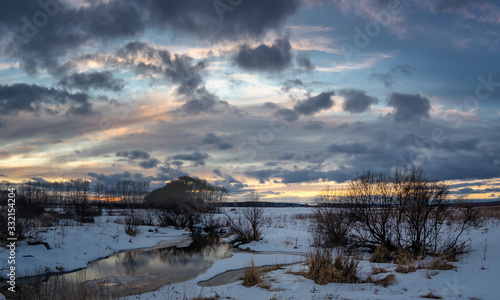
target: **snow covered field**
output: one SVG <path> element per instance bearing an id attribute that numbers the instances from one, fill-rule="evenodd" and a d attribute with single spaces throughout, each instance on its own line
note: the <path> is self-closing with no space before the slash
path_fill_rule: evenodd
<path id="1" fill-rule="evenodd" d="M 133 238 L 125 233 L 125 225 L 114 223 L 120 216 L 102 216 L 96 218 L 95 223 L 86 223 L 79 225 L 75 222 L 75 226 L 60 226 L 43 228 L 37 232 L 37 239 L 47 242 L 51 249 L 47 249 L 44 245 L 28 245 L 26 240 L 17 242 L 17 249 L 16 272 L 18 277 L 32 276 L 49 272 L 65 272 L 86 267 L 89 262 L 112 254 L 121 251 L 140 248 L 153 247 L 160 243 L 164 244 L 181 245 L 189 244 L 191 240 L 189 231 L 149 226 L 139 226 L 139 234 Z"/>
<path id="2" fill-rule="evenodd" d="M 459 256 L 459 261 L 451 263 L 457 267 L 451 270 L 437 270 L 417 269 L 414 273 L 395 273 L 396 265 L 391 263 L 378 264 L 369 262 L 370 254 L 364 254 L 363 259 L 359 265 L 359 277 L 364 280 L 371 274 L 373 267 L 384 268 L 388 273 L 373 275 L 374 280 L 394 273 L 397 282 L 385 287 L 371 283 L 351 284 L 335 284 L 317 285 L 314 281 L 293 273 L 306 271 L 307 267 L 302 262 L 305 258 L 301 253 L 307 253 L 310 248 L 309 222 L 307 215 L 311 210 L 307 208 L 266 208 L 263 228 L 264 238 L 260 241 L 240 246 L 247 251 L 235 251 L 231 257 L 215 261 L 207 271 L 188 281 L 167 285 L 156 291 L 130 297 L 125 299 L 191 299 L 197 297 L 213 297 L 223 299 L 400 299 L 417 299 L 429 293 L 447 299 L 499 299 L 500 289 L 500 222 L 492 218 L 479 228 L 469 230 L 463 238 L 471 240 L 471 251 Z M 68 271 L 85 267 L 88 262 L 124 250 L 151 247 L 161 243 L 187 245 L 190 240 L 188 231 L 148 226 L 139 226 L 140 232 L 137 236 L 131 237 L 125 233 L 124 225 L 115 223 L 117 216 L 102 216 L 97 218 L 95 223 L 81 226 L 60 226 L 47 228 L 41 234 L 42 240 L 47 241 L 52 249 L 48 250 L 43 245 L 29 246 L 24 242 L 18 242 L 18 276 L 33 275 L 38 273 Z M 275 271 L 266 272 L 263 276 L 263 284 L 246 288 L 238 278 L 234 278 L 234 282 L 218 286 L 199 286 L 198 282 L 207 280 L 227 271 L 247 267 L 253 259 L 256 266 L 273 265 L 286 265 Z"/>
<path id="3" fill-rule="evenodd" d="M 197 286 L 197 282 L 207 279 L 223 271 L 246 267 L 252 258 L 257 266 L 270 264 L 268 256 L 236 253 L 230 258 L 218 261 L 205 273 L 190 281 L 167 286 L 157 291 L 134 297 L 131 299 L 155 299 L 176 296 L 175 292 L 190 299 L 198 296 L 237 299 L 418 299 L 422 296 L 431 293 L 446 299 L 480 299 L 489 300 L 500 299 L 500 224 L 498 220 L 490 220 L 479 228 L 470 230 L 463 238 L 471 240 L 471 251 L 459 257 L 459 261 L 454 263 L 456 269 L 435 271 L 419 269 L 412 273 L 397 273 L 395 264 L 389 263 L 381 264 L 369 262 L 369 254 L 365 254 L 359 266 L 360 276 L 363 280 L 370 275 L 373 267 L 385 268 L 389 273 L 379 274 L 384 277 L 394 273 L 397 282 L 387 287 L 369 283 L 355 284 L 335 284 L 319 285 L 300 275 L 295 275 L 291 272 L 304 271 L 307 267 L 302 264 L 292 265 L 264 274 L 265 287 L 244 287 L 241 280 L 222 286 L 204 287 Z M 264 240 L 247 244 L 251 250 L 262 251 L 307 252 L 309 247 L 308 222 L 301 216 L 311 211 L 304 208 L 267 208 L 266 214 L 269 218 L 265 228 Z M 277 263 L 292 262 L 284 254 L 276 255 Z"/>

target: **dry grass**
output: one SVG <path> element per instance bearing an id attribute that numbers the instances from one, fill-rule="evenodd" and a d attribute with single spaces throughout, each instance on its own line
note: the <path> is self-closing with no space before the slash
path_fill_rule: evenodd
<path id="1" fill-rule="evenodd" d="M 309 270 L 306 277 L 312 279 L 318 284 L 323 285 L 331 282 L 336 283 L 355 283 L 359 282 L 357 275 L 358 270 L 357 269 L 359 262 L 359 257 L 346 255 L 341 252 L 337 252 L 334 259 L 330 250 L 318 249 L 314 252 L 310 253 L 308 261 Z"/>
<path id="2" fill-rule="evenodd" d="M 377 263 L 387 263 L 391 262 L 392 258 L 391 253 L 387 247 L 383 246 L 378 246 L 375 250 L 370 259 L 370 262 Z"/>
<path id="3" fill-rule="evenodd" d="M 399 273 L 406 273 L 415 272 L 416 270 L 414 263 L 415 260 L 412 252 L 408 250 L 404 249 L 399 249 L 398 254 L 395 261 L 398 265 L 395 271 Z"/>
<path id="4" fill-rule="evenodd" d="M 457 267 L 449 263 L 447 259 L 443 256 L 440 256 L 435 258 L 424 266 L 423 268 L 430 270 L 451 270 Z"/>
<path id="5" fill-rule="evenodd" d="M 253 259 L 252 259 L 249 265 L 249 267 L 245 268 L 243 279 L 243 284 L 246 288 L 247 287 L 253 286 L 262 282 L 261 276 L 263 271 L 259 268 L 255 267 L 255 265 Z"/>
<path id="6" fill-rule="evenodd" d="M 48 281 L 38 281 L 37 283 L 29 285 L 19 285 L 16 295 L 8 295 L 13 297 L 8 299 L 18 299 L 22 300 L 26 299 L 33 300 L 42 300 L 46 299 L 57 300 L 78 299 L 101 300 L 114 298 L 113 293 L 105 288 L 100 288 L 80 282 L 74 282 L 63 277 L 58 276 L 50 278 Z"/>
<path id="7" fill-rule="evenodd" d="M 495 205 L 497 206 L 478 207 L 474 208 L 479 212 L 480 216 L 481 216 L 487 219 L 492 218 L 500 219 L 500 205 Z"/>
<path id="8" fill-rule="evenodd" d="M 444 298 L 440 296 L 433 293 L 435 292 L 432 291 L 424 295 L 421 295 L 420 298 L 437 299 L 442 299 Z"/>
<path id="9" fill-rule="evenodd" d="M 381 273 L 385 273 L 389 272 L 385 269 L 384 268 L 372 267 L 372 270 L 371 275 L 376 275 Z"/>
<path id="10" fill-rule="evenodd" d="M 313 215 L 314 214 L 308 213 L 297 213 L 299 214 L 295 214 L 291 216 L 292 219 L 301 220 L 307 220 L 312 219 Z"/>
<path id="11" fill-rule="evenodd" d="M 262 282 L 257 285 L 259 287 L 263 289 L 270 290 L 271 288 L 271 283 L 266 281 L 267 282 Z"/>
<path id="12" fill-rule="evenodd" d="M 377 285 L 382 285 L 380 286 L 386 287 L 390 285 L 392 285 L 396 282 L 396 278 L 394 274 L 388 274 L 387 276 L 381 279 L 375 280 L 370 276 L 367 279 L 367 283 L 373 283 Z"/>

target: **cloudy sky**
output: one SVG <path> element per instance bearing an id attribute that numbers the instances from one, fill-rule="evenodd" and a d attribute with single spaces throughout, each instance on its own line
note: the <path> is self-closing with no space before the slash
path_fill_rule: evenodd
<path id="1" fill-rule="evenodd" d="M 500 7 L 497 1 L 406 0 L 351 1 L 347 0 L 129 0 L 32 0 L 28 1 L 1 1 L 0 9 L 0 181 L 21 182 L 32 179 L 55 180 L 82 178 L 111 185 L 126 179 L 150 181 L 154 188 L 185 173 L 228 186 L 235 200 L 252 190 L 258 191 L 268 200 L 307 201 L 326 185 L 343 184 L 365 170 L 388 171 L 395 166 L 422 165 L 429 175 L 447 181 L 456 195 L 492 200 L 500 198 Z"/>

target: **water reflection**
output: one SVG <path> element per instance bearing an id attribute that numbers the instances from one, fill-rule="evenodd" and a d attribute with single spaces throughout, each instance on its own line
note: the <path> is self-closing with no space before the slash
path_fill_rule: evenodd
<path id="1" fill-rule="evenodd" d="M 50 285 L 57 281 L 72 282 L 80 285 L 84 285 L 93 290 L 99 290 L 106 289 L 115 296 L 123 296 L 155 290 L 166 284 L 185 281 L 194 278 L 205 271 L 217 260 L 231 256 L 231 247 L 226 244 L 219 244 L 217 239 L 199 236 L 193 236 L 193 242 L 190 246 L 181 248 L 172 247 L 147 250 L 138 250 L 114 254 L 107 258 L 90 263 L 87 268 L 76 272 L 50 277 L 45 284 Z"/>

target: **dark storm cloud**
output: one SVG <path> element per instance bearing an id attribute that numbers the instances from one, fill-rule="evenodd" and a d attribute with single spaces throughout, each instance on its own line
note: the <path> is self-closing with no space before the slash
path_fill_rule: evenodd
<path id="1" fill-rule="evenodd" d="M 216 95 L 208 90 L 203 79 L 202 74 L 208 66 L 208 62 L 204 59 L 197 62 L 190 56 L 176 54 L 172 55 L 168 50 L 156 49 L 145 43 L 136 41 L 130 42 L 117 51 L 117 55 L 125 60 L 125 64 L 133 68 L 134 73 L 144 76 L 153 78 L 160 76 L 170 82 L 178 84 L 177 90 L 178 94 L 184 96 L 184 102 L 177 111 L 187 115 L 197 115 L 203 113 L 212 113 L 214 114 L 228 112 L 239 114 L 244 113 L 233 106 L 229 105 L 227 101 L 222 100 Z M 147 57 L 150 62 L 145 63 L 136 57 Z"/>
<path id="2" fill-rule="evenodd" d="M 195 62 L 193 58 L 186 55 L 172 54 L 168 51 L 154 48 L 147 44 L 142 42 L 134 41 L 127 44 L 117 51 L 118 56 L 125 59 L 127 64 L 132 67 L 135 73 L 144 76 L 160 76 L 174 83 L 179 84 L 178 89 L 179 94 L 187 95 L 192 93 L 203 83 L 203 79 L 200 73 L 205 70 L 208 65 L 206 60 Z M 151 62 L 136 61 L 137 57 L 147 57 Z"/>
<path id="3" fill-rule="evenodd" d="M 130 160 L 144 159 L 148 159 L 150 158 L 150 154 L 146 151 L 140 150 L 133 150 L 129 151 L 120 151 L 115 154 L 116 157 L 124 157 Z"/>
<path id="4" fill-rule="evenodd" d="M 186 115 L 196 115 L 204 113 L 221 114 L 219 113 L 230 112 L 240 115 L 244 114 L 245 112 L 240 110 L 236 107 L 229 104 L 227 101 L 221 100 L 216 95 L 209 91 L 204 87 L 198 89 L 194 92 L 187 96 L 185 103 L 177 110 Z"/>
<path id="5" fill-rule="evenodd" d="M 265 183 L 265 182 L 270 180 L 270 178 L 276 176 L 274 175 L 280 174 L 281 170 L 277 169 L 265 169 L 261 170 L 249 170 L 244 172 L 245 176 L 253 178 L 258 179 L 261 184 Z"/>
<path id="6" fill-rule="evenodd" d="M 281 118 L 288 122 L 293 122 L 297 120 L 299 116 L 296 111 L 288 108 L 281 108 L 276 111 L 276 115 Z"/>
<path id="7" fill-rule="evenodd" d="M 220 170 L 216 168 L 217 169 L 212 170 L 214 171 L 212 172 L 218 176 L 222 177 L 223 176 L 221 171 Z"/>
<path id="8" fill-rule="evenodd" d="M 265 183 L 266 181 L 270 181 L 270 177 L 280 179 L 281 183 L 288 184 L 309 182 L 313 182 L 321 180 L 332 180 L 338 182 L 344 182 L 354 178 L 355 174 L 354 170 L 345 170 L 341 169 L 333 171 L 321 171 L 311 167 L 311 168 L 290 170 L 276 169 L 250 170 L 243 173 L 248 177 L 258 179 L 261 184 Z"/>
<path id="9" fill-rule="evenodd" d="M 171 161 L 170 164 L 176 166 L 178 168 L 179 168 L 184 164 L 183 162 L 178 160 L 173 160 L 175 161 Z"/>
<path id="10" fill-rule="evenodd" d="M 327 147 L 327 151 L 333 153 L 354 154 L 363 154 L 368 153 L 368 149 L 367 146 L 360 143 L 350 143 L 348 144 L 331 144 Z"/>
<path id="11" fill-rule="evenodd" d="M 478 189 L 466 188 L 462 188 L 455 191 L 452 191 L 449 193 L 454 194 L 471 194 L 490 193 L 500 193 L 500 188 L 488 188 Z"/>
<path id="12" fill-rule="evenodd" d="M 182 176 L 187 176 L 189 174 L 178 169 L 173 169 L 168 164 L 158 168 L 159 172 L 154 176 L 146 176 L 141 173 L 132 173 L 128 171 L 124 171 L 123 173 L 116 173 L 107 175 L 102 173 L 87 173 L 92 179 L 93 182 L 98 182 L 109 186 L 110 187 L 114 187 L 118 181 L 144 181 L 149 183 L 158 181 L 161 182 L 170 181 Z"/>
<path id="13" fill-rule="evenodd" d="M 64 90 L 52 88 L 48 88 L 32 84 L 17 83 L 12 85 L 0 85 L 0 115 L 12 115 L 21 112 L 30 112 L 36 114 L 42 111 L 51 114 L 56 114 L 62 111 L 72 114 L 79 115 L 87 115 L 92 113 L 91 105 L 88 94 L 82 93 L 70 93 Z"/>
<path id="14" fill-rule="evenodd" d="M 222 186 L 226 187 L 231 194 L 239 194 L 243 193 L 245 188 L 249 186 L 245 184 L 241 181 L 234 178 L 234 177 L 227 173 L 223 173 L 220 169 L 214 169 L 212 172 L 218 176 L 223 178 L 223 180 L 216 180 L 212 183 L 217 186 Z"/>
<path id="15" fill-rule="evenodd" d="M 312 71 L 316 68 L 315 67 L 310 60 L 310 58 L 304 54 L 299 54 L 296 59 L 298 66 L 308 72 Z"/>
<path id="16" fill-rule="evenodd" d="M 446 139 L 438 142 L 433 141 L 430 137 L 430 133 L 436 128 L 441 128 L 443 124 L 432 121 L 426 122 L 419 126 L 411 124 L 402 124 L 396 127 L 380 118 L 377 122 L 366 123 L 354 122 L 335 127 L 328 142 L 322 137 L 314 141 L 301 143 L 301 147 L 308 149 L 317 149 L 319 144 L 323 146 L 326 151 L 322 153 L 318 153 L 299 151 L 286 145 L 281 148 L 294 153 L 293 158 L 289 161 L 265 164 L 268 168 L 247 170 L 244 174 L 248 177 L 257 179 L 262 183 L 275 180 L 285 183 L 311 182 L 325 180 L 333 180 L 337 182 L 353 179 L 357 174 L 369 170 L 376 172 L 388 172 L 395 166 L 406 166 L 411 163 L 421 164 L 431 177 L 443 180 L 470 180 L 476 178 L 484 179 L 500 177 L 500 169 L 498 163 L 500 159 L 500 149 L 495 141 L 498 136 L 496 132 L 484 132 L 463 127 L 460 131 L 445 129 L 448 135 Z M 294 164 L 300 161 L 309 163 L 307 167 L 300 167 Z M 467 137 L 472 137 L 482 135 L 480 140 Z M 267 159 L 277 160 L 277 156 L 272 156 Z M 339 166 L 337 170 L 332 170 L 331 166 Z M 282 168 L 275 168 L 278 164 Z"/>
<path id="17" fill-rule="evenodd" d="M 117 92 L 122 90 L 125 86 L 125 81 L 121 79 L 114 78 L 111 72 L 107 71 L 102 72 L 75 73 L 64 77 L 59 81 L 59 85 L 72 89 L 77 89 L 87 91 L 91 89 L 96 90 L 104 90 L 113 91 Z"/>
<path id="18" fill-rule="evenodd" d="M 139 166 L 146 169 L 155 168 L 156 168 L 159 163 L 160 163 L 158 159 L 154 158 L 152 158 L 139 162 Z"/>
<path id="19" fill-rule="evenodd" d="M 314 131 L 321 130 L 323 128 L 324 124 L 324 122 L 320 121 L 309 121 L 305 126 L 304 124 L 303 129 L 310 131 Z"/>
<path id="20" fill-rule="evenodd" d="M 277 157 L 278 159 L 279 160 L 290 160 L 294 158 L 295 154 L 294 152 L 286 152 L 286 151 L 282 153 Z"/>
<path id="21" fill-rule="evenodd" d="M 315 96 L 310 96 L 303 100 L 298 101 L 295 105 L 293 109 L 286 108 L 282 108 L 278 105 L 272 102 L 267 102 L 264 104 L 264 108 L 270 110 L 274 110 L 274 115 L 278 118 L 283 120 L 287 122 L 293 122 L 297 120 L 302 115 L 308 116 L 313 115 L 323 110 L 328 109 L 332 107 L 334 103 L 330 96 L 334 96 L 334 91 L 328 92 L 323 92 Z"/>
<path id="22" fill-rule="evenodd" d="M 123 157 L 128 159 L 129 163 L 133 164 L 134 165 L 138 165 L 143 168 L 146 169 L 156 168 L 160 162 L 158 159 L 151 157 L 149 153 L 147 151 L 141 150 L 133 150 L 129 151 L 120 151 L 116 152 L 115 156 L 118 157 Z"/>
<path id="23" fill-rule="evenodd" d="M 263 108 L 269 110 L 277 109 L 279 106 L 272 102 L 266 102 L 263 104 Z"/>
<path id="24" fill-rule="evenodd" d="M 182 176 L 188 176 L 189 174 L 177 168 L 171 168 L 170 164 L 165 164 L 165 166 L 163 166 L 159 167 L 159 171 L 161 172 L 156 174 L 156 179 L 160 181 L 169 181 L 173 180 Z"/>
<path id="25" fill-rule="evenodd" d="M 339 91 L 339 94 L 345 98 L 345 102 L 343 104 L 343 110 L 353 113 L 361 113 L 368 110 L 370 106 L 379 102 L 376 97 L 368 96 L 365 91 L 354 89 L 346 89 Z"/>
<path id="26" fill-rule="evenodd" d="M 201 141 L 201 145 L 213 145 L 217 146 L 218 149 L 223 150 L 229 149 L 233 148 L 233 144 L 227 141 L 227 137 L 226 136 L 220 137 L 213 133 L 207 133 Z"/>
<path id="27" fill-rule="evenodd" d="M 158 180 L 152 176 L 145 176 L 140 173 L 136 173 L 132 174 L 131 172 L 125 171 L 122 173 L 116 173 L 108 175 L 101 173 L 96 173 L 92 172 L 87 175 L 94 179 L 92 181 L 107 185 L 110 187 L 114 187 L 118 181 L 127 181 L 131 180 L 136 181 L 142 181 L 149 182 Z"/>
<path id="28" fill-rule="evenodd" d="M 294 107 L 294 111 L 302 115 L 312 115 L 323 110 L 328 109 L 332 107 L 334 103 L 330 98 L 335 94 L 332 90 L 331 92 L 324 92 L 316 96 L 310 97 L 305 100 L 299 101 Z"/>
<path id="29" fill-rule="evenodd" d="M 369 77 L 378 80 L 383 83 L 387 87 L 388 87 L 392 86 L 397 78 L 404 77 L 410 77 L 414 74 L 415 70 L 414 68 L 406 64 L 402 65 L 397 65 L 390 69 L 389 72 L 385 73 L 372 73 Z"/>
<path id="30" fill-rule="evenodd" d="M 284 82 L 282 87 L 281 90 L 285 92 L 288 92 L 291 88 L 300 86 L 305 87 L 304 83 L 300 80 L 299 79 L 295 79 L 293 80 L 289 79 Z"/>
<path id="31" fill-rule="evenodd" d="M 197 151 L 190 154 L 178 154 L 170 157 L 171 159 L 178 160 L 191 161 L 195 163 L 195 165 L 204 165 L 206 164 L 206 160 L 210 157 L 207 153 L 201 153 Z"/>
<path id="32" fill-rule="evenodd" d="M 48 0 L 46 1 L 2 1 L 0 12 L 0 29 L 3 35 L 13 35 L 13 41 L 7 48 L 7 52 L 21 59 L 21 65 L 27 74 L 34 74 L 41 68 L 45 69 L 54 74 L 63 73 L 67 71 L 68 66 L 61 65 L 59 57 L 63 57 L 70 51 L 79 48 L 92 40 L 107 40 L 135 35 L 145 30 L 145 11 L 132 1 L 116 1 L 104 2 L 84 8 L 76 8 L 61 2 Z"/>
<path id="33" fill-rule="evenodd" d="M 201 38 L 209 40 L 217 39 L 216 40 L 239 39 L 242 37 L 260 37 L 270 29 L 276 29 L 280 28 L 286 19 L 298 10 L 301 1 L 297 0 L 278 0 L 270 1 L 264 0 L 242 1 L 235 1 L 232 3 L 239 3 L 233 6 L 227 1 L 198 1 L 194 0 L 176 1 L 150 0 L 145 2 L 148 9 L 150 22 L 162 26 L 169 26 L 175 29 L 189 32 Z"/>
<path id="34" fill-rule="evenodd" d="M 52 0 L 40 1 L 2 1 L 0 5 L 0 34 L 14 36 L 13 40 L 6 52 L 21 58 L 21 65 L 27 73 L 34 74 L 41 68 L 47 69 L 52 73 L 65 73 L 68 67 L 61 65 L 59 60 L 72 50 L 77 49 L 95 40 L 107 42 L 114 39 L 138 36 L 148 28 L 159 29 L 173 29 L 180 32 L 186 32 L 207 40 L 227 40 L 244 37 L 260 37 L 270 29 L 279 29 L 284 21 L 297 10 L 300 4 L 300 0 L 279 0 L 270 2 L 265 0 L 245 1 L 230 11 L 221 14 L 212 1 L 190 0 L 185 1 L 161 0 L 104 1 L 94 2 L 88 7 L 75 7 L 65 3 Z"/>
<path id="35" fill-rule="evenodd" d="M 237 66 L 243 69 L 251 71 L 259 71 L 278 72 L 287 68 L 291 65 L 292 55 L 292 47 L 287 39 L 276 39 L 271 47 L 261 43 L 257 48 L 252 48 L 246 44 L 239 47 L 239 49 L 233 59 Z"/>
<path id="36" fill-rule="evenodd" d="M 392 93 L 392 95 L 390 96 L 388 104 L 396 109 L 393 114 L 393 118 L 395 122 L 399 122 L 403 123 L 408 122 L 414 122 L 419 123 L 423 119 L 428 119 L 431 107 L 430 103 L 428 99 L 419 95 L 420 94 L 412 95 L 408 94 Z"/>

